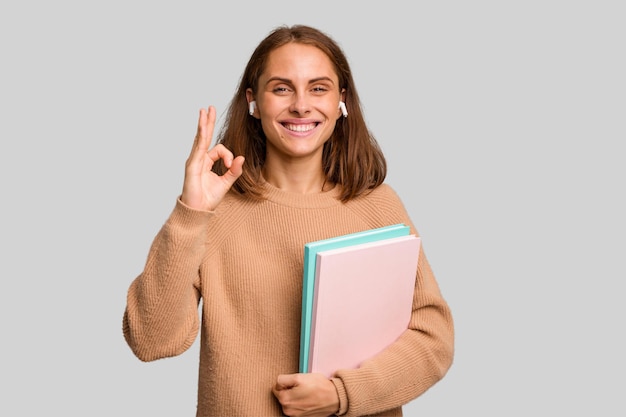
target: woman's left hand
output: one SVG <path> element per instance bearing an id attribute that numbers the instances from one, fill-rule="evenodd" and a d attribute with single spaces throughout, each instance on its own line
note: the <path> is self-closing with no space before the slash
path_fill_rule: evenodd
<path id="1" fill-rule="evenodd" d="M 283 411 L 286 416 L 293 417 L 327 417 L 332 415 L 339 410 L 339 398 L 334 384 L 324 375 L 317 373 L 299 373 L 297 374 L 291 374 L 279 375 L 276 383 L 273 389 L 274 394 L 280 403 Z"/>

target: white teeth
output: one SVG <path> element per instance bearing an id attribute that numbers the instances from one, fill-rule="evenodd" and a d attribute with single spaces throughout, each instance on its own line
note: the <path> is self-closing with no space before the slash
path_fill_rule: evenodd
<path id="1" fill-rule="evenodd" d="M 285 124 L 284 126 L 289 130 L 297 132 L 304 132 L 312 130 L 316 125 L 314 123 L 305 125 L 299 124 Z"/>

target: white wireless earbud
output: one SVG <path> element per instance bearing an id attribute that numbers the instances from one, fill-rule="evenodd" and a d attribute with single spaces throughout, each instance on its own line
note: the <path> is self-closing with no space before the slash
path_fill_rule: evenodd
<path id="1" fill-rule="evenodd" d="M 256 100 L 255 102 L 254 100 L 249 103 L 249 114 L 252 115 L 254 114 L 256 107 Z"/>
<path id="2" fill-rule="evenodd" d="M 345 103 L 342 101 L 340 101 L 338 106 L 341 110 L 344 117 L 347 117 L 348 115 L 348 114 Z"/>

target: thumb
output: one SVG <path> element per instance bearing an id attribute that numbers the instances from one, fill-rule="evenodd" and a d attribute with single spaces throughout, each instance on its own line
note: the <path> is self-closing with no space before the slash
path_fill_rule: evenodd
<path id="1" fill-rule="evenodd" d="M 232 186 L 236 180 L 240 177 L 243 172 L 243 166 L 245 159 L 243 156 L 238 156 L 232 161 L 228 167 L 228 172 L 224 173 L 223 178 Z"/>
<path id="2" fill-rule="evenodd" d="M 276 389 L 279 390 L 283 390 L 290 389 L 297 385 L 297 380 L 296 375 L 292 374 L 282 374 L 277 377 L 276 385 Z"/>

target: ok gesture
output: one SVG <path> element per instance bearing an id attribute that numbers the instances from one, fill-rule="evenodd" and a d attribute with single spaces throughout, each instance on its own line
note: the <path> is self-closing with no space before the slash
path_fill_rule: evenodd
<path id="1" fill-rule="evenodd" d="M 210 211 L 214 210 L 243 171 L 244 156 L 234 157 L 231 151 L 221 144 L 209 149 L 213 135 L 216 117 L 216 110 L 212 105 L 206 109 L 200 109 L 197 132 L 194 141 L 193 147 L 185 165 L 185 173 L 181 202 L 189 207 L 197 210 Z M 218 175 L 211 170 L 215 162 L 222 158 L 224 164 L 228 171 L 222 175 Z"/>

